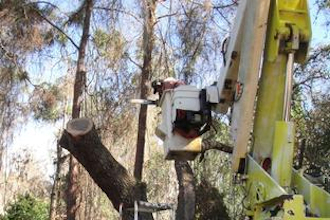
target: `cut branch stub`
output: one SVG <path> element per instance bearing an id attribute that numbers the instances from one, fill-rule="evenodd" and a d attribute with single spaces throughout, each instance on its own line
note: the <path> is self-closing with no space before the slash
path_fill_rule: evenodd
<path id="1" fill-rule="evenodd" d="M 84 136 L 85 135 L 92 130 L 93 126 L 93 122 L 91 119 L 87 118 L 78 118 L 72 120 L 67 123 L 67 127 L 66 129 L 69 134 L 73 137 L 75 138 L 80 136 Z"/>

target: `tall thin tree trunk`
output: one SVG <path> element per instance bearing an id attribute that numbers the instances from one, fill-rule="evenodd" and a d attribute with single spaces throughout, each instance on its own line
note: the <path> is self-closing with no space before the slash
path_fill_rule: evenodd
<path id="1" fill-rule="evenodd" d="M 80 114 L 80 109 L 86 82 L 86 68 L 85 64 L 86 48 L 88 40 L 89 34 L 90 21 L 92 12 L 93 0 L 86 0 L 84 4 L 85 4 L 85 16 L 83 26 L 83 30 L 80 43 L 78 54 L 77 66 L 74 87 L 73 101 L 72 112 L 72 118 L 79 118 Z M 67 194 L 67 220 L 74 220 L 78 219 L 79 200 L 80 194 L 79 184 L 78 181 L 80 172 L 80 168 L 79 164 L 74 157 L 70 154 L 69 175 Z"/>
<path id="2" fill-rule="evenodd" d="M 196 198 L 195 193 L 195 184 L 193 171 L 187 161 L 175 161 L 175 168 L 179 185 L 178 206 L 176 212 L 176 219 L 179 220 L 193 220 L 195 215 L 195 202 Z"/>
<path id="3" fill-rule="evenodd" d="M 176 220 L 193 220 L 195 216 L 196 202 L 196 187 L 194 175 L 193 171 L 191 167 L 187 161 L 183 161 L 175 160 L 175 168 L 179 187 L 178 202 L 176 213 Z M 186 85 L 190 81 L 191 77 L 188 72 L 184 72 L 184 82 Z"/>
<path id="4" fill-rule="evenodd" d="M 60 185 L 60 175 L 62 164 L 62 149 L 58 144 L 56 154 L 57 155 L 56 168 L 54 176 L 54 182 L 52 188 L 50 202 L 50 206 L 49 219 L 51 220 L 55 220 L 57 215 L 57 210 L 58 204 L 56 203 L 60 200 L 59 199 L 57 196 L 59 195 L 58 191 L 60 190 L 59 183 Z"/>
<path id="5" fill-rule="evenodd" d="M 154 32 L 155 16 L 156 0 L 143 0 L 144 25 L 143 38 L 143 52 L 144 50 L 143 63 L 141 77 L 140 99 L 146 99 L 148 95 L 148 84 L 150 80 L 152 73 L 152 52 L 154 44 Z M 137 180 L 142 181 L 142 173 L 144 157 L 145 135 L 146 131 L 147 111 L 147 105 L 141 105 L 139 116 L 138 129 L 138 133 L 136 151 L 136 156 L 134 170 L 134 175 Z"/>

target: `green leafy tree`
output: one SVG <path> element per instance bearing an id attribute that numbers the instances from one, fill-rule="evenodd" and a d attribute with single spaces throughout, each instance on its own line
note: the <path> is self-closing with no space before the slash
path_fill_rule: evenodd
<path id="1" fill-rule="evenodd" d="M 293 108 L 292 114 L 296 127 L 296 141 L 297 145 L 295 163 L 295 167 L 303 170 L 305 176 L 314 183 L 324 185 L 326 190 L 329 190 L 328 180 L 326 180 L 329 176 L 329 140 L 330 142 L 329 134 L 330 128 L 328 124 L 329 118 L 329 105 L 330 102 L 328 94 L 330 87 L 329 81 L 330 73 L 330 68 L 329 64 L 330 58 L 329 54 L 330 48 L 330 44 L 324 44 L 313 49 L 310 54 L 306 63 L 302 65 L 298 65 L 295 69 L 295 83 L 293 87 Z M 317 1 L 321 10 L 327 10 L 330 8 L 325 4 L 330 1 Z"/>
<path id="2" fill-rule="evenodd" d="M 20 195 L 17 200 L 16 202 L 10 204 L 7 209 L 5 214 L 2 216 L 0 216 L 0 220 L 44 220 L 48 219 L 48 204 L 39 200 L 28 194 L 24 195 Z"/>

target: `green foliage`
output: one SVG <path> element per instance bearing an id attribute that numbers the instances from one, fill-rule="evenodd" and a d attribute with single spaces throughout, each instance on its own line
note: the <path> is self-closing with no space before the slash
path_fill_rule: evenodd
<path id="1" fill-rule="evenodd" d="M 59 32 L 59 33 L 56 34 L 55 39 L 56 37 L 56 42 L 57 42 L 61 45 L 65 45 L 68 41 L 68 39 L 64 34 Z"/>
<path id="2" fill-rule="evenodd" d="M 178 20 L 178 35 L 181 41 L 181 56 L 180 58 L 184 60 L 182 72 L 185 83 L 190 83 L 192 79 L 195 66 L 197 59 L 200 55 L 203 49 L 205 38 L 206 26 L 206 22 L 208 14 L 205 12 L 203 8 L 196 6 L 187 6 L 186 17 Z"/>
<path id="3" fill-rule="evenodd" d="M 85 13 L 84 7 L 85 9 L 86 1 L 85 0 L 81 1 L 79 2 L 81 2 L 78 8 L 72 12 L 71 13 L 67 22 L 68 25 L 81 26 L 83 25 L 85 15 L 84 11 Z"/>
<path id="4" fill-rule="evenodd" d="M 170 170 L 170 167 L 171 163 L 167 161 L 164 160 L 163 152 L 156 151 L 156 149 L 153 149 L 152 156 L 149 160 L 145 162 L 144 167 L 145 165 L 145 178 L 148 184 L 147 192 L 149 197 L 151 198 L 155 198 L 163 203 L 162 199 L 165 195 L 163 194 L 168 190 L 163 190 L 168 186 L 171 180 L 171 178 L 169 174 Z"/>
<path id="5" fill-rule="evenodd" d="M 217 150 L 208 150 L 203 157 L 197 158 L 198 162 L 194 163 L 194 171 L 197 183 L 197 190 L 202 192 L 197 192 L 199 196 L 205 195 L 202 200 L 201 204 L 197 204 L 197 210 L 200 214 L 199 219 L 221 219 L 223 218 L 208 218 L 208 211 L 218 213 L 218 214 L 212 216 L 224 216 L 223 219 L 240 219 L 240 215 L 242 215 L 243 206 L 242 205 L 244 194 L 243 185 L 233 185 L 231 169 L 231 155 Z M 229 133 L 229 128 L 226 117 L 222 117 L 214 120 L 212 123 L 214 128 L 209 132 L 204 135 L 203 139 L 213 141 L 206 142 L 212 144 L 221 143 L 231 145 Z M 209 205 L 203 204 L 203 200 L 207 202 L 207 197 L 210 197 Z M 211 193 L 203 192 L 203 188 L 207 188 Z M 228 211 L 223 211 L 225 206 Z M 217 196 L 212 196 L 213 193 Z"/>
<path id="6" fill-rule="evenodd" d="M 306 143 L 305 150 L 303 157 L 303 164 L 298 164 L 303 167 L 306 173 L 318 175 L 323 174 L 329 174 L 330 170 L 329 164 L 330 154 L 329 144 L 330 142 L 330 127 L 328 123 L 330 116 L 329 112 L 330 108 L 330 99 L 326 92 L 330 90 L 329 78 L 330 80 L 330 67 L 329 65 L 330 57 L 329 53 L 330 49 L 330 45 L 325 45 L 313 50 L 310 55 L 307 63 L 296 67 L 295 72 L 295 81 L 293 97 L 293 102 L 292 115 L 296 125 L 296 144 Z M 301 157 L 300 150 L 297 153 L 297 158 Z"/>
<path id="7" fill-rule="evenodd" d="M 321 9 L 330 8 L 330 0 L 318 0 L 317 3 Z"/>
<path id="8" fill-rule="evenodd" d="M 12 203 L 7 207 L 6 212 L 3 216 L 0 216 L 0 220 L 44 220 L 48 219 L 48 204 L 37 199 L 28 194 L 24 195 L 20 195 L 17 200 L 16 202 Z"/>
<path id="9" fill-rule="evenodd" d="M 13 55 L 23 55 L 20 53 L 31 52 L 35 52 L 50 44 L 52 37 L 46 33 L 50 30 L 44 26 L 44 20 L 41 16 L 49 16 L 53 11 L 54 7 L 48 4 L 43 7 L 39 6 L 38 3 L 31 2 L 26 0 L 18 1 L 20 0 L 7 0 L 3 1 L 0 1 L 0 11 L 2 12 L 1 17 L 0 26 L 2 26 L 2 30 L 0 34 L 0 38 L 2 45 L 6 45 L 5 49 L 13 53 Z M 47 38 L 45 37 L 47 34 Z"/>
<path id="10" fill-rule="evenodd" d="M 37 120 L 51 121 L 55 121 L 59 119 L 62 115 L 61 102 L 62 102 L 64 97 L 60 90 L 60 88 L 56 85 L 52 85 L 48 83 L 43 83 L 35 88 L 32 95 L 30 99 L 31 108 L 34 114 L 34 118 Z"/>
<path id="11" fill-rule="evenodd" d="M 306 151 L 305 156 L 307 164 L 309 169 L 313 169 L 314 167 L 318 167 L 325 173 L 330 174 L 330 167 L 329 163 L 330 157 L 330 127 L 329 123 L 330 117 L 330 96 L 323 96 L 318 99 L 314 101 L 314 109 L 310 110 L 307 115 L 306 124 L 307 133 L 306 140 Z"/>
<path id="12" fill-rule="evenodd" d="M 219 193 L 218 189 L 214 187 L 209 183 L 205 180 L 202 180 L 201 183 L 196 186 L 196 219 L 201 220 L 207 220 L 216 219 L 229 220 L 229 217 L 226 210 L 226 206 L 224 205 L 223 198 L 224 196 Z"/>
<path id="13" fill-rule="evenodd" d="M 22 96 L 21 95 L 26 88 L 26 84 L 24 83 L 27 78 L 28 77 L 26 73 L 16 66 L 7 63 L 3 65 L 1 64 L 3 63 L 0 57 L 0 116 L 1 120 L 0 127 L 0 171 L 1 169 L 1 153 L 4 147 L 10 143 L 14 129 L 14 127 L 16 124 L 15 119 L 20 116 L 20 117 L 24 117 L 27 115 L 26 106 L 22 105 L 19 101 Z"/>
<path id="14" fill-rule="evenodd" d="M 108 33 L 101 29 L 97 29 L 94 34 L 94 40 L 96 48 L 100 56 L 106 59 L 108 62 L 109 67 L 116 69 L 116 66 L 118 66 L 118 62 L 124 57 L 125 43 L 125 39 L 121 32 L 117 31 L 118 30 L 113 30 L 109 33 Z"/>
<path id="15" fill-rule="evenodd" d="M 224 144 L 231 145 L 230 130 L 230 128 L 228 124 L 229 123 L 229 119 L 227 115 L 223 115 L 225 116 L 214 116 L 212 122 L 212 129 L 208 132 L 203 135 L 203 139 L 212 139 L 218 142 L 220 142 Z"/>
<path id="16" fill-rule="evenodd" d="M 311 52 L 306 63 L 302 65 L 299 65 L 295 68 L 294 73 L 295 78 L 294 93 L 299 92 L 301 94 L 306 91 L 314 91 L 318 88 L 318 84 L 323 84 L 323 86 L 329 86 L 326 80 L 330 79 L 330 64 L 329 66 L 330 58 L 330 45 L 324 45 L 317 48 L 314 48 Z"/>
<path id="17" fill-rule="evenodd" d="M 298 102 L 295 100 L 293 110 L 293 120 L 295 121 L 296 129 L 296 141 L 297 145 L 295 163 L 300 170 L 301 167 L 305 174 L 315 177 L 325 176 L 321 178 L 319 184 L 323 184 L 326 190 L 328 190 L 328 183 L 324 180 L 330 176 L 330 166 L 329 162 L 330 158 L 330 128 L 329 124 L 330 116 L 330 97 L 327 95 L 320 95 L 314 98 L 308 109 L 302 108 L 302 101 Z"/>

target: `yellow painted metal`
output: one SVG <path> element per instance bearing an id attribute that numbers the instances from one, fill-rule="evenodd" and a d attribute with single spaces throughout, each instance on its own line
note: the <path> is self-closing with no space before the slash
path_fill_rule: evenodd
<path id="1" fill-rule="evenodd" d="M 285 82 L 287 69 L 288 53 L 294 52 L 295 61 L 301 62 L 305 59 L 308 49 L 309 42 L 311 35 L 310 20 L 308 10 L 308 5 L 306 0 L 272 0 L 269 16 L 265 50 L 265 58 L 263 62 L 262 71 L 259 86 L 256 112 L 255 116 L 253 136 L 253 157 L 259 162 L 266 158 L 271 158 L 272 154 L 275 127 L 276 121 L 281 121 L 283 117 Z M 295 39 L 298 35 L 299 40 Z M 298 42 L 297 46 L 294 45 Z"/>
<path id="2" fill-rule="evenodd" d="M 268 173 L 248 154 L 248 178 L 246 187 L 248 191 L 248 196 L 250 203 L 251 210 L 253 209 L 258 205 L 271 201 L 275 201 L 284 197 L 288 194 Z"/>
<path id="3" fill-rule="evenodd" d="M 330 220 L 330 218 L 325 218 L 321 216 L 317 217 L 306 217 L 304 201 L 304 197 L 300 195 L 295 195 L 291 198 L 293 199 L 285 200 L 285 202 L 283 204 L 283 210 L 284 208 L 283 216 L 282 220 Z"/>
<path id="4" fill-rule="evenodd" d="M 202 149 L 202 138 L 200 137 L 196 137 L 198 138 L 189 139 L 190 141 L 187 145 L 185 149 L 185 150 L 189 151 L 196 152 L 200 153 Z"/>
<path id="5" fill-rule="evenodd" d="M 272 152 L 275 128 L 276 121 L 281 121 L 283 114 L 284 98 L 285 76 L 286 69 L 287 55 L 285 54 L 280 54 L 277 58 L 275 62 L 271 62 L 264 60 L 261 78 L 259 84 L 257 104 L 255 115 L 254 127 L 253 134 L 253 156 L 259 164 L 263 159 L 267 158 L 271 158 Z"/>
<path id="6" fill-rule="evenodd" d="M 329 219 L 330 219 L 330 194 L 324 190 L 308 181 L 299 171 L 295 170 L 293 170 L 292 182 L 292 186 L 298 193 L 303 195 L 306 202 L 309 206 L 311 212 L 321 217 L 325 217 Z"/>
<path id="7" fill-rule="evenodd" d="M 279 53 L 287 52 L 287 50 L 290 50 L 292 45 L 283 43 L 284 42 L 290 40 L 291 35 L 294 30 L 292 29 L 296 29 L 299 33 L 299 50 L 297 50 L 295 57 L 295 61 L 301 63 L 305 61 L 307 54 L 312 33 L 311 30 L 310 19 L 307 0 L 272 0 L 271 7 L 269 24 L 267 41 L 266 44 L 266 59 L 270 61 L 275 61 Z"/>
<path id="8" fill-rule="evenodd" d="M 192 139 L 182 137 L 181 135 L 174 133 L 173 134 L 170 138 L 169 138 L 165 140 L 167 146 L 171 146 L 171 148 L 169 148 L 165 149 L 165 159 L 170 160 L 192 160 L 201 152 L 202 148 L 202 139 L 201 137 L 191 138 Z"/>
<path id="9" fill-rule="evenodd" d="M 274 142 L 272 154 L 272 158 L 271 175 L 279 184 L 281 186 L 287 189 L 292 186 L 291 185 L 292 169 L 290 169 L 293 163 L 294 141 L 294 123 L 290 122 L 280 121 L 276 123 L 275 127 Z"/>
<path id="10" fill-rule="evenodd" d="M 295 195 L 288 199 L 283 200 L 282 202 L 278 204 L 279 206 L 274 206 L 265 208 L 265 206 L 259 206 L 255 209 L 254 216 L 254 220 L 263 220 L 267 219 L 276 220 L 310 220 L 309 218 L 305 216 L 305 213 L 303 201 L 303 197 L 299 195 Z M 276 207 L 278 207 L 281 206 L 281 209 L 276 211 Z M 272 214 L 268 211 L 266 210 L 273 210 Z"/>
<path id="11" fill-rule="evenodd" d="M 330 218 L 322 216 L 316 217 L 308 217 L 306 214 L 306 210 L 304 198 L 302 195 L 293 195 L 289 197 L 282 200 L 278 200 L 271 204 L 272 203 L 264 204 L 266 203 L 260 204 L 256 204 L 253 209 L 253 211 L 249 214 L 252 215 L 254 220 L 291 220 L 330 220 Z"/>
<path id="12" fill-rule="evenodd" d="M 256 206 L 254 210 L 254 212 L 253 219 L 256 220 L 262 220 L 269 219 L 271 218 L 271 214 L 268 212 L 266 212 L 264 211 L 264 207 L 260 205 L 258 206 Z"/>
<path id="13" fill-rule="evenodd" d="M 284 204 L 283 202 L 283 208 L 284 210 L 283 215 L 283 219 L 286 220 L 297 220 L 306 219 L 305 212 L 305 210 L 303 198 L 301 195 L 294 195 L 292 199 L 288 200 L 285 200 Z"/>
<path id="14" fill-rule="evenodd" d="M 306 57 L 311 36 L 311 31 L 309 14 L 306 0 L 272 0 L 269 18 L 265 50 L 265 57 L 263 61 L 261 79 L 260 77 L 259 86 L 253 131 L 253 135 L 252 154 L 248 156 L 248 166 L 247 170 L 248 178 L 246 184 L 246 188 L 248 192 L 249 209 L 247 213 L 255 220 L 273 219 L 290 220 L 330 220 L 330 195 L 320 188 L 312 184 L 301 175 L 296 172 L 292 172 L 293 149 L 294 143 L 294 125 L 290 122 L 284 122 L 283 117 L 285 82 L 287 70 L 288 54 L 294 53 L 295 62 L 303 62 Z M 271 172 L 264 170 L 260 165 L 265 158 L 270 158 L 272 162 Z M 306 207 L 310 207 L 310 212 L 317 215 L 319 217 L 306 217 Z M 296 189 L 299 195 L 294 195 L 292 188 Z"/>

